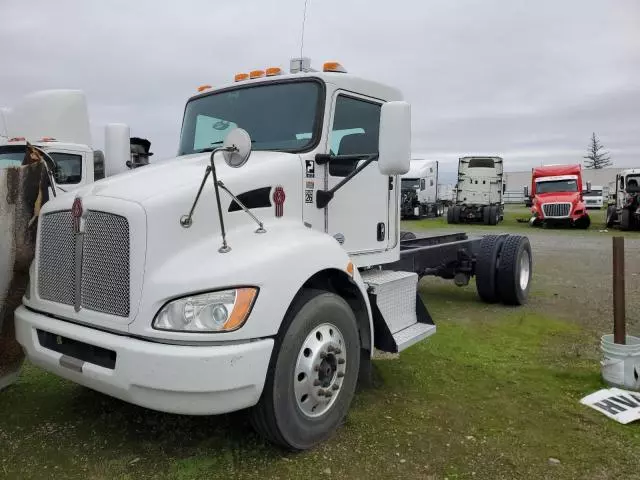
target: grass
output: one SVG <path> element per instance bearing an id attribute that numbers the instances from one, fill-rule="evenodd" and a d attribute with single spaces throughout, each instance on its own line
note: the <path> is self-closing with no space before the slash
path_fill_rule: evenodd
<path id="1" fill-rule="evenodd" d="M 495 226 L 487 226 L 482 223 L 453 225 L 449 225 L 445 216 L 437 218 L 430 218 L 418 220 L 407 220 L 402 222 L 402 230 L 410 230 L 448 228 L 460 230 L 482 231 L 491 232 L 497 230 Z M 529 226 L 527 222 L 531 216 L 530 209 L 519 205 L 505 205 L 504 220 L 496 227 L 501 231 L 542 231 L 542 228 Z M 571 228 L 554 228 L 554 231 L 573 234 L 578 233 L 593 233 L 613 235 L 621 235 L 631 237 L 640 237 L 640 232 L 636 231 L 631 231 L 623 232 L 618 229 L 610 229 L 605 233 L 605 226 L 606 208 L 596 210 L 589 210 L 589 215 L 591 219 L 591 223 L 589 228 L 585 230 L 579 230 Z M 524 222 L 519 222 L 519 220 L 527 220 Z"/>
<path id="2" fill-rule="evenodd" d="M 311 452 L 289 454 L 264 443 L 250 429 L 243 413 L 214 417 L 184 417 L 148 411 L 99 394 L 60 379 L 28 365 L 18 383 L 0 395 L 0 477 L 21 479 L 40 478 L 136 479 L 153 478 L 189 479 L 242 478 L 343 478 L 507 479 L 520 478 L 589 479 L 640 478 L 640 429 L 634 425 L 622 426 L 577 403 L 581 397 L 601 387 L 596 337 L 569 318 L 561 319 L 532 305 L 516 309 L 478 303 L 473 287 L 462 289 L 433 279 L 422 293 L 439 328 L 436 336 L 402 353 L 400 360 L 376 361 L 377 386 L 358 393 L 347 422 L 331 440 Z M 548 465 L 550 456 L 561 460 L 561 465 Z"/>

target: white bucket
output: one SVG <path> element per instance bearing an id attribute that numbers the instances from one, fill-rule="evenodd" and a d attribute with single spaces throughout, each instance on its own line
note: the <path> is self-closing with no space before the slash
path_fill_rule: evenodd
<path id="1" fill-rule="evenodd" d="M 603 353 L 603 359 L 601 363 L 602 378 L 609 386 L 636 390 L 640 390 L 640 338 L 627 335 L 625 345 L 614 343 L 614 336 L 611 334 L 601 336 L 601 349 Z"/>

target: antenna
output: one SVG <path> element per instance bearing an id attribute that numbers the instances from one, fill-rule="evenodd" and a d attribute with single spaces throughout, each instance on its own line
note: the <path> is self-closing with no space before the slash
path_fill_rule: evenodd
<path id="1" fill-rule="evenodd" d="M 305 28 L 306 16 L 308 0 L 305 0 L 303 13 L 303 17 L 301 35 L 300 57 L 301 58 L 303 58 L 304 36 L 305 32 Z"/>

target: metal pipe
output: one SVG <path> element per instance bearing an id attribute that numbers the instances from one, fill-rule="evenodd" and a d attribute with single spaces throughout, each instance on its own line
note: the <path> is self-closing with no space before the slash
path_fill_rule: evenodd
<path id="1" fill-rule="evenodd" d="M 266 233 L 263 224 L 232 192 L 226 187 L 222 181 L 218 181 L 218 185 L 228 194 L 229 194 L 232 199 L 236 201 L 241 208 L 255 221 L 259 228 L 257 229 L 255 233 Z"/>
<path id="2" fill-rule="evenodd" d="M 618 236 L 612 238 L 613 252 L 613 300 L 614 322 L 614 343 L 619 344 L 626 344 L 626 327 L 625 323 L 626 319 L 625 304 L 625 280 L 624 257 L 624 237 Z"/>

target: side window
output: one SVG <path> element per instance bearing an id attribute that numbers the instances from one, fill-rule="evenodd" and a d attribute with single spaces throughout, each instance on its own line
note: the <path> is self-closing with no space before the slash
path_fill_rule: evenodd
<path id="1" fill-rule="evenodd" d="M 426 188 L 426 183 L 425 179 L 421 179 L 420 182 L 420 190 L 425 190 Z"/>
<path id="2" fill-rule="evenodd" d="M 82 157 L 81 155 L 58 152 L 48 152 L 52 159 L 56 162 L 57 170 L 54 178 L 57 184 L 72 184 L 79 183 L 82 178 Z"/>
<path id="3" fill-rule="evenodd" d="M 373 154 L 378 152 L 379 128 L 381 105 L 343 95 L 339 95 L 336 101 L 332 130 L 330 136 L 330 154 L 337 155 Z M 331 161 L 329 174 L 333 176 L 345 176 L 352 172 L 357 166 L 358 160 L 350 160 L 346 161 Z"/>

